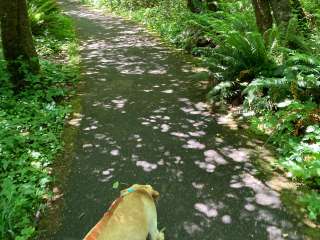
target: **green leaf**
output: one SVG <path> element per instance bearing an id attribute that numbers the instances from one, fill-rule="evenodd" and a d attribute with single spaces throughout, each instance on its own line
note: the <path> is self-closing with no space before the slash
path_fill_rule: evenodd
<path id="1" fill-rule="evenodd" d="M 114 182 L 112 187 L 114 188 L 112 189 L 118 189 L 119 185 L 119 182 L 117 180 L 116 182 Z"/>

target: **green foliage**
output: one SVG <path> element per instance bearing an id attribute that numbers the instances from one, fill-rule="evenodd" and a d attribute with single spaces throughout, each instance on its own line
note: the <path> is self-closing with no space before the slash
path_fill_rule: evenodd
<path id="1" fill-rule="evenodd" d="M 312 192 L 312 193 L 306 195 L 300 198 L 301 202 L 303 202 L 307 207 L 309 214 L 310 219 L 315 220 L 318 218 L 320 210 L 320 194 L 316 192 Z"/>
<path id="2" fill-rule="evenodd" d="M 119 185 L 119 182 L 117 180 L 116 182 L 114 182 L 112 187 L 114 188 L 112 189 L 118 189 Z"/>
<path id="3" fill-rule="evenodd" d="M 319 88 L 320 90 L 320 59 L 312 55 L 299 53 L 292 53 L 281 66 L 278 66 L 277 71 L 272 72 L 271 76 L 266 77 L 262 75 L 251 82 L 244 91 L 246 97 L 244 106 L 247 111 L 252 111 L 255 117 L 251 118 L 253 128 L 270 134 L 269 140 L 278 148 L 280 155 L 279 163 L 290 173 L 293 178 L 306 184 L 312 188 L 318 189 L 320 185 L 320 115 L 319 107 L 320 99 Z M 313 220 L 320 214 L 319 203 L 318 205 L 313 201 L 314 197 L 307 195 L 305 200 L 301 202 L 306 205 L 310 216 Z"/>
<path id="4" fill-rule="evenodd" d="M 280 163 L 291 173 L 292 177 L 305 182 L 311 186 L 315 186 L 320 185 L 320 132 L 319 121 L 313 118 L 317 115 L 317 106 L 315 103 L 311 102 L 302 103 L 298 101 L 290 101 L 288 100 L 277 104 L 278 110 L 275 112 L 267 111 L 259 116 L 252 119 L 252 126 L 259 131 L 267 131 L 270 135 L 269 140 L 273 142 L 278 147 L 281 154 Z"/>
<path id="5" fill-rule="evenodd" d="M 214 78 L 219 82 L 209 93 L 208 96 L 211 101 L 216 101 L 222 98 L 229 100 L 235 96 L 239 96 L 251 80 L 271 66 L 272 62 L 268 57 L 263 38 L 259 33 L 253 32 L 249 32 L 242 35 L 238 32 L 234 31 L 225 36 L 225 40 L 221 46 L 214 51 L 212 55 L 208 60 L 210 69 L 213 73 Z"/>
<path id="6" fill-rule="evenodd" d="M 56 0 L 28 0 L 28 12 L 32 31 L 34 35 L 44 38 L 49 35 L 52 35 L 56 41 L 63 40 L 69 38 L 74 38 L 74 33 L 72 25 L 72 21 L 67 17 L 63 15 L 59 12 L 58 6 Z"/>
<path id="7" fill-rule="evenodd" d="M 179 39 L 179 35 L 184 35 L 183 31 L 187 29 L 187 25 L 189 24 L 188 20 L 190 20 L 191 13 L 185 8 L 182 1 L 178 1 L 174 3 L 171 1 L 163 1 L 162 3 L 152 8 L 144 9 L 131 13 L 132 18 L 142 22 L 150 28 L 160 34 L 164 38 L 180 47 L 185 47 L 184 43 Z M 192 29 L 194 29 L 193 24 L 190 24 Z M 193 30 L 191 30 L 192 34 L 191 32 L 190 36 L 194 35 L 193 34 Z M 166 10 L 171 8 L 171 11 Z"/>
<path id="8" fill-rule="evenodd" d="M 246 88 L 243 93 L 246 94 L 245 106 L 249 109 L 260 113 L 262 109 L 271 109 L 275 108 L 275 105 L 286 99 L 294 99 L 302 101 L 309 101 L 320 102 L 320 95 L 319 91 L 320 83 L 320 59 L 310 55 L 295 53 L 287 58 L 283 65 L 278 66 L 268 77 L 262 75 L 251 82 Z"/>
<path id="9" fill-rule="evenodd" d="M 57 104 L 57 99 L 61 99 L 66 96 L 68 82 L 72 83 L 75 79 L 75 75 L 62 66 L 57 65 L 47 62 L 42 62 L 43 75 L 41 78 L 37 77 L 33 77 L 28 80 L 32 82 L 29 88 L 24 91 L 17 96 L 12 94 L 6 87 L 0 89 L 1 94 L 0 115 L 0 153 L 1 157 L 0 170 L 0 179 L 6 181 L 2 181 L 0 196 L 0 207 L 1 211 L 0 232 L 1 239 L 14 239 L 20 236 L 20 239 L 27 239 L 34 234 L 34 215 L 37 210 L 42 210 L 44 202 L 43 196 L 48 193 L 48 184 L 51 180 L 50 174 L 50 166 L 56 154 L 62 148 L 60 137 L 65 117 L 69 110 L 68 106 Z"/>
<path id="10" fill-rule="evenodd" d="M 123 7 L 129 10 L 137 10 L 143 8 L 148 8 L 155 7 L 161 1 L 157 0 L 129 0 L 121 1 L 117 0 L 119 1 L 113 1 L 116 6 L 122 5 L 120 6 Z"/>
<path id="11" fill-rule="evenodd" d="M 73 23 L 64 16 L 59 14 L 53 4 L 47 4 L 51 1 L 31 1 L 29 5 L 42 3 L 41 7 L 30 10 L 32 14 L 41 13 L 36 29 L 41 30 L 41 36 L 36 37 L 36 45 L 40 58 L 44 57 L 48 60 L 41 60 L 41 73 L 37 76 L 27 74 L 27 87 L 17 95 L 12 92 L 8 74 L 5 69 L 5 62 L 0 58 L 0 107 L 0 230 L 0 239 L 8 240 L 12 239 L 21 240 L 31 239 L 36 235 L 35 216 L 38 211 L 42 211 L 45 207 L 46 201 L 52 194 L 49 189 L 49 185 L 52 180 L 50 167 L 57 153 L 62 149 L 61 134 L 66 116 L 70 112 L 70 108 L 64 101 L 70 94 L 77 79 L 77 69 L 65 61 L 73 62 L 76 57 Z M 63 60 L 63 64 L 57 63 L 57 56 Z M 47 15 L 53 18 L 55 22 L 48 21 Z"/>
<path id="12" fill-rule="evenodd" d="M 157 6 L 161 3 L 166 1 L 169 2 L 169 0 L 120 0 L 81 0 L 83 3 L 87 3 L 95 5 L 100 7 L 104 5 L 114 10 L 117 9 L 122 9 L 128 11 L 136 11 L 140 9 L 151 8 Z"/>
<path id="13" fill-rule="evenodd" d="M 39 34 L 43 33 L 47 28 L 48 30 L 48 25 L 52 19 L 56 15 L 58 11 L 57 4 L 55 0 L 28 0 L 28 13 L 30 21 L 32 32 L 35 34 Z"/>
<path id="14" fill-rule="evenodd" d="M 301 0 L 301 2 L 306 13 L 307 17 L 309 20 L 310 27 L 318 27 L 320 24 L 320 10 L 319 5 L 320 7 L 320 1 L 318 0 Z"/>

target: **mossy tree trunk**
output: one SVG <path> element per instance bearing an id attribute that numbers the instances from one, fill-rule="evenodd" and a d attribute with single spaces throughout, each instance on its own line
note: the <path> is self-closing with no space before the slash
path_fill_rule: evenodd
<path id="1" fill-rule="evenodd" d="M 300 23 L 303 24 L 307 25 L 307 21 L 301 2 L 298 0 L 268 0 L 270 1 L 270 5 L 272 9 L 274 18 L 275 18 L 277 25 L 281 25 L 285 27 L 287 26 L 290 20 L 294 13 L 297 16 Z"/>
<path id="2" fill-rule="evenodd" d="M 187 6 L 190 11 L 194 13 L 199 13 L 201 12 L 201 8 L 200 7 L 202 3 L 201 2 L 203 1 L 199 0 L 187 0 Z"/>
<path id="3" fill-rule="evenodd" d="M 195 13 L 199 13 L 203 10 L 206 9 L 210 11 L 217 11 L 218 9 L 218 5 L 217 1 L 211 0 L 187 0 L 187 7 L 191 12 Z"/>
<path id="4" fill-rule="evenodd" d="M 276 24 L 281 28 L 284 33 L 288 26 L 291 17 L 295 14 L 297 15 L 299 21 L 299 25 L 303 26 L 303 30 L 306 30 L 307 24 L 307 20 L 303 9 L 300 0 L 252 0 L 252 4 L 254 8 L 255 12 L 257 25 L 261 33 L 264 34 L 268 29 L 272 27 L 273 19 L 274 18 Z"/>
<path id="5" fill-rule="evenodd" d="M 26 73 L 38 74 L 40 69 L 39 65 L 38 56 L 35 49 L 32 36 L 27 10 L 26 0 L 1 0 L 2 4 L 1 26 L 1 33 L 4 56 L 7 62 L 7 67 L 10 74 L 12 82 L 16 90 L 19 90 L 25 86 Z"/>
<path id="6" fill-rule="evenodd" d="M 0 20 L 2 18 L 4 6 L 3 5 L 3 1 L 1 0 L 0 3 Z"/>
<path id="7" fill-rule="evenodd" d="M 272 23 L 273 23 L 270 5 L 268 0 L 252 0 L 252 4 L 254 8 L 255 12 L 257 26 L 260 32 L 263 34 L 269 29 L 272 28 Z"/>
<path id="8" fill-rule="evenodd" d="M 275 21 L 278 26 L 282 26 L 286 28 L 288 24 L 291 17 L 291 6 L 289 0 L 268 0 L 270 1 L 270 5 L 272 10 Z"/>
<path id="9" fill-rule="evenodd" d="M 206 0 L 207 7 L 209 11 L 213 11 L 214 12 L 218 10 L 218 5 L 217 1 L 211 0 Z"/>

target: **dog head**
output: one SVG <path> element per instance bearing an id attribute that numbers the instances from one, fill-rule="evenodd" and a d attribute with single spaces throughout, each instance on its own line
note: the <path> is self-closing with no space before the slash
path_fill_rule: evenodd
<path id="1" fill-rule="evenodd" d="M 157 200 L 160 195 L 158 191 L 154 190 L 151 185 L 145 185 L 135 184 L 130 187 L 121 191 L 121 196 L 124 196 L 129 193 L 136 191 L 141 191 L 145 192 L 151 197 L 155 200 Z"/>

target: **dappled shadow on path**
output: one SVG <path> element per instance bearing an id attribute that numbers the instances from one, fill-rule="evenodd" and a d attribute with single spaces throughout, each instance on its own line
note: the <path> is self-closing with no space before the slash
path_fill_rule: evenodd
<path id="1" fill-rule="evenodd" d="M 141 28 L 128 21 L 112 16 L 104 16 L 101 12 L 88 10 L 75 4 L 62 3 L 67 13 L 75 19 L 81 43 L 82 76 L 86 83 L 86 93 L 82 96 L 83 111 L 74 115 L 69 124 L 78 127 L 80 133 L 74 143 L 74 157 L 72 171 L 65 196 L 65 207 L 61 228 L 51 239 L 80 239 L 93 226 L 106 210 L 108 205 L 118 196 L 118 191 L 112 189 L 112 184 L 116 181 L 123 183 L 122 187 L 136 183 L 149 183 L 162 194 L 158 206 L 158 216 L 160 228 L 165 227 L 167 239 L 172 240 L 205 239 L 303 239 L 300 230 L 301 225 L 283 206 L 278 192 L 271 189 L 256 177 L 258 172 L 251 162 L 258 158 L 271 158 L 271 152 L 261 148 L 262 142 L 253 139 L 224 116 L 213 116 L 208 112 L 205 104 L 198 97 L 197 83 L 191 78 L 196 71 L 188 57 L 165 46 L 152 37 Z"/>

